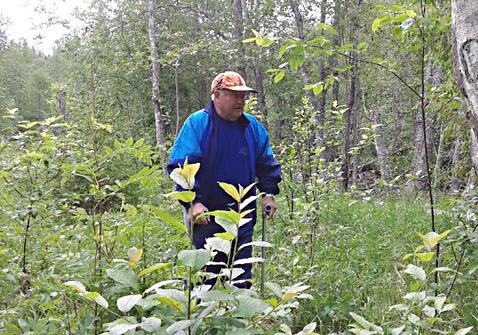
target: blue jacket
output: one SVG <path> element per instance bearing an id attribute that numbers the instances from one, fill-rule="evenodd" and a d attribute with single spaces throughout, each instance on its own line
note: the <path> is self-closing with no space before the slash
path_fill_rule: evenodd
<path id="1" fill-rule="evenodd" d="M 211 210 L 227 207 L 227 204 L 234 200 L 224 193 L 220 198 L 210 190 L 217 188 L 218 177 L 214 175 L 214 169 L 210 168 L 215 161 L 215 157 L 219 143 L 215 129 L 219 117 L 215 110 L 213 101 L 207 107 L 192 114 L 185 122 L 173 146 L 167 168 L 169 174 L 179 165 L 182 166 L 187 156 L 189 163 L 200 163 L 201 167 L 197 175 L 194 190 L 196 194 L 195 202 L 201 202 Z M 250 167 L 249 176 L 251 176 L 250 184 L 258 180 L 257 186 L 261 192 L 275 194 L 279 193 L 278 183 L 281 181 L 280 166 L 276 161 L 271 149 L 267 132 L 261 123 L 251 115 L 244 113 L 238 122 L 245 128 L 244 135 L 249 151 Z M 244 172 L 238 171 L 233 173 L 239 174 Z M 255 194 L 255 188 L 250 194 Z M 234 170 L 234 165 L 229 167 Z"/>

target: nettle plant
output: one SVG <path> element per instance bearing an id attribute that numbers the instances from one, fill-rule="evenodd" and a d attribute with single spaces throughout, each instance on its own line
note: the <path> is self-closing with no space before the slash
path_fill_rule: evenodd
<path id="1" fill-rule="evenodd" d="M 350 332 L 357 335 L 382 334 L 400 335 L 417 334 L 447 334 L 464 335 L 470 333 L 473 327 L 462 328 L 456 331 L 454 330 L 457 319 L 450 315 L 456 306 L 447 302 L 447 295 L 438 293 L 438 288 L 436 284 L 429 285 L 429 278 L 441 272 L 454 272 L 448 267 L 435 267 L 432 263 L 436 256 L 434 250 L 438 247 L 440 242 L 447 237 L 449 230 L 440 234 L 432 232 L 424 234 L 416 233 L 424 243 L 415 248 L 414 252 L 404 256 L 402 260 L 415 260 L 405 266 L 403 271 L 407 276 L 409 290 L 403 297 L 403 303 L 390 306 L 388 310 L 398 314 L 400 322 L 399 326 L 384 327 L 371 323 L 358 314 L 350 313 L 355 322 L 351 326 Z"/>
<path id="2" fill-rule="evenodd" d="M 285 287 L 269 282 L 265 284 L 272 294 L 266 299 L 261 298 L 255 289 L 242 289 L 235 286 L 244 270 L 238 266 L 249 263 L 263 262 L 263 258 L 255 257 L 235 260 L 235 256 L 243 247 L 250 246 L 272 247 L 268 242 L 256 241 L 240 246 L 236 244 L 239 228 L 252 219 L 247 217 L 253 210 L 245 210 L 246 206 L 256 200 L 260 195 L 245 198 L 254 185 L 236 187 L 226 183 L 218 183 L 238 204 L 238 210 L 219 210 L 201 214 L 214 216 L 217 223 L 224 228 L 223 232 L 207 239 L 205 247 L 201 249 L 195 249 L 192 243 L 194 231 L 194 220 L 190 220 L 189 248 L 179 252 L 175 263 L 158 263 L 139 272 L 138 263 L 142 255 L 142 250 L 132 247 L 128 252 L 129 260 L 115 260 L 117 267 L 106 270 L 107 275 L 122 287 L 126 286 L 130 288 L 130 294 L 120 296 L 116 301 L 116 306 L 111 306 L 99 292 L 88 292 L 82 282 L 70 281 L 63 283 L 74 289 L 82 299 L 100 306 L 117 319 L 104 325 L 102 334 L 107 335 L 155 333 L 164 334 L 246 334 L 294 334 L 286 324 L 279 324 L 278 320 L 287 318 L 292 310 L 298 307 L 300 299 L 313 299 L 310 295 L 303 293 L 309 287 L 300 283 Z M 175 168 L 170 177 L 186 191 L 169 193 L 167 196 L 189 204 L 190 209 L 195 198 L 194 186 L 195 176 L 199 169 L 200 164 L 188 164 L 187 159 L 183 167 Z M 156 215 L 166 223 L 185 233 L 186 229 L 182 223 L 159 209 L 151 206 Z M 155 272 L 160 281 L 144 290 L 140 290 L 139 280 Z M 227 264 L 214 262 L 214 256 L 219 252 L 226 254 L 230 260 Z M 224 267 L 219 274 L 209 273 L 205 271 L 207 265 L 217 265 L 218 263 Z M 297 334 L 314 334 L 315 323 L 311 323 Z M 216 286 L 203 284 L 206 279 L 216 278 Z"/>

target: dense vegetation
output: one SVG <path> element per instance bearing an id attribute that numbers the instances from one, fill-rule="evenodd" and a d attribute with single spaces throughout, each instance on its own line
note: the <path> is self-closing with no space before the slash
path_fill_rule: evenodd
<path id="1" fill-rule="evenodd" d="M 169 1 L 95 0 L 86 12 L 78 13 L 86 26 L 64 38 L 50 57 L 33 50 L 26 44 L 7 40 L 0 21 L 0 334 L 314 334 L 472 334 L 477 327 L 476 282 L 478 236 L 476 178 L 472 165 L 473 147 L 469 145 L 467 106 L 452 77 L 450 4 L 447 0 L 366 2 L 337 0 L 297 1 Z M 215 74 L 226 69 L 239 70 L 259 93 L 248 101 L 247 110 L 267 125 L 276 156 L 283 166 L 279 214 L 267 226 L 267 244 L 257 231 L 253 290 L 237 290 L 232 284 L 237 274 L 232 267 L 223 273 L 223 283 L 212 288 L 201 285 L 202 269 L 215 250 L 229 250 L 243 213 L 227 212 L 215 213 L 228 232 L 210 241 L 208 249 L 192 250 L 176 199 L 192 202 L 194 192 L 172 193 L 173 181 L 164 173 L 164 161 L 180 125 L 190 113 L 205 106 L 209 98 L 209 84 Z M 198 166 L 190 165 L 176 171 L 175 180 L 190 186 Z M 266 292 L 260 292 L 260 247 L 266 247 Z M 241 189 L 224 185 L 240 204 L 244 202 Z M 192 290 L 186 283 L 197 283 Z"/>

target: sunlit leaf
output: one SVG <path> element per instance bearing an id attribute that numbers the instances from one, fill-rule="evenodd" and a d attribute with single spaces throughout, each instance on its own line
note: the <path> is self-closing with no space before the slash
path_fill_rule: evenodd
<path id="1" fill-rule="evenodd" d="M 182 222 L 177 219 L 166 212 L 159 209 L 159 208 L 152 206 L 148 206 L 144 208 L 147 210 L 151 210 L 153 213 L 155 215 L 163 221 L 163 222 L 180 231 L 180 232 L 187 233 L 187 229 Z"/>
<path id="2" fill-rule="evenodd" d="M 106 272 L 109 277 L 115 281 L 121 284 L 126 285 L 135 289 L 138 289 L 138 285 L 137 280 L 135 274 L 132 270 L 120 269 L 107 269 Z"/>
<path id="3" fill-rule="evenodd" d="M 195 192 L 191 191 L 181 191 L 179 192 L 172 192 L 164 195 L 168 197 L 169 197 L 182 201 L 186 203 L 190 203 L 194 200 L 196 196 Z"/>
<path id="4" fill-rule="evenodd" d="M 107 309 L 109 305 L 107 301 L 97 292 L 89 292 L 82 295 L 82 296 L 95 302 L 102 307 Z"/>
<path id="5" fill-rule="evenodd" d="M 456 335 L 465 335 L 469 333 L 474 327 L 472 325 L 471 327 L 463 328 L 458 330 L 455 334 Z"/>
<path id="6" fill-rule="evenodd" d="M 211 258 L 211 253 L 207 250 L 201 249 L 196 250 L 184 250 L 180 251 L 178 255 L 178 259 L 186 266 L 190 266 L 194 272 L 195 272 L 203 268 L 208 262 Z"/>
<path id="7" fill-rule="evenodd" d="M 131 262 L 137 264 L 143 253 L 143 251 L 142 249 L 138 249 L 135 247 L 133 247 L 128 250 L 128 256 Z"/>
<path id="8" fill-rule="evenodd" d="M 171 263 L 157 263 L 139 272 L 138 276 L 141 277 L 155 271 L 161 270 L 165 268 L 169 267 L 173 264 Z"/>
<path id="9" fill-rule="evenodd" d="M 124 323 L 126 324 L 118 324 L 114 326 L 109 330 L 109 334 L 114 335 L 119 335 L 127 333 L 129 331 L 137 328 L 139 324 L 128 324 Z"/>
<path id="10" fill-rule="evenodd" d="M 142 329 L 148 332 L 153 332 L 158 331 L 161 325 L 161 321 L 159 318 L 153 317 L 146 317 L 148 318 L 143 317 L 142 320 L 142 321 L 139 325 Z"/>
<path id="11" fill-rule="evenodd" d="M 76 281 L 68 281 L 64 283 L 64 285 L 72 288 L 76 290 L 77 292 L 82 293 L 86 293 L 86 289 L 84 285 L 80 282 Z"/>
<path id="12" fill-rule="evenodd" d="M 228 194 L 237 202 L 239 203 L 241 200 L 240 194 L 239 193 L 235 186 L 232 185 L 227 183 L 222 182 L 218 182 L 219 186 Z"/>
<path id="13" fill-rule="evenodd" d="M 254 316 L 263 314 L 266 310 L 271 308 L 270 305 L 258 299 L 249 296 L 241 295 L 236 298 L 238 302 L 238 305 L 236 311 L 238 314 L 247 319 L 252 318 Z"/>
<path id="14" fill-rule="evenodd" d="M 229 254 L 231 247 L 231 242 L 227 240 L 219 238 L 220 237 L 212 237 L 206 239 L 206 244 L 211 247 L 211 249 L 219 251 L 227 255 Z"/>
<path id="15" fill-rule="evenodd" d="M 426 274 L 424 270 L 420 267 L 416 266 L 412 264 L 408 264 L 407 268 L 403 271 L 408 274 L 409 274 L 413 277 L 421 281 L 425 281 L 426 279 Z"/>
<path id="16" fill-rule="evenodd" d="M 117 306 L 120 311 L 124 313 L 130 311 L 132 307 L 142 299 L 142 295 L 129 295 L 119 298 L 117 301 Z"/>
<path id="17" fill-rule="evenodd" d="M 172 335 L 177 333 L 182 330 L 189 328 L 193 323 L 193 321 L 191 320 L 182 320 L 174 323 L 170 326 L 167 329 L 167 333 Z"/>
<path id="18" fill-rule="evenodd" d="M 285 71 L 278 71 L 276 75 L 274 77 L 274 83 L 276 84 L 280 82 L 284 77 L 285 75 Z"/>

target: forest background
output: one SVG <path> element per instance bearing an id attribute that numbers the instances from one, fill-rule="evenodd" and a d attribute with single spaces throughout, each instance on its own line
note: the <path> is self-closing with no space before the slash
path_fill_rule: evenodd
<path id="1" fill-rule="evenodd" d="M 191 333 L 310 333 L 401 334 L 421 333 L 466 334 L 476 327 L 477 220 L 476 215 L 477 150 L 472 112 L 453 74 L 451 1 L 444 0 L 364 1 L 360 0 L 274 1 L 212 1 L 94 0 L 87 9 L 76 14 L 85 26 L 59 40 L 52 55 L 45 55 L 22 42 L 9 41 L 4 31 L 9 22 L 0 17 L 0 255 L 0 329 L 7 334 Z M 177 278 L 200 274 L 202 254 L 184 253 L 190 246 L 179 221 L 180 208 L 170 193 L 174 185 L 163 170 L 168 151 L 185 119 L 210 101 L 209 85 L 214 75 L 227 69 L 240 72 L 259 93 L 249 99 L 246 109 L 267 126 L 277 158 L 283 166 L 279 216 L 267 225 L 267 240 L 272 243 L 265 257 L 268 293 L 250 296 L 226 286 L 207 295 L 180 288 Z M 255 287 L 259 287 L 259 264 L 255 270 Z"/>

